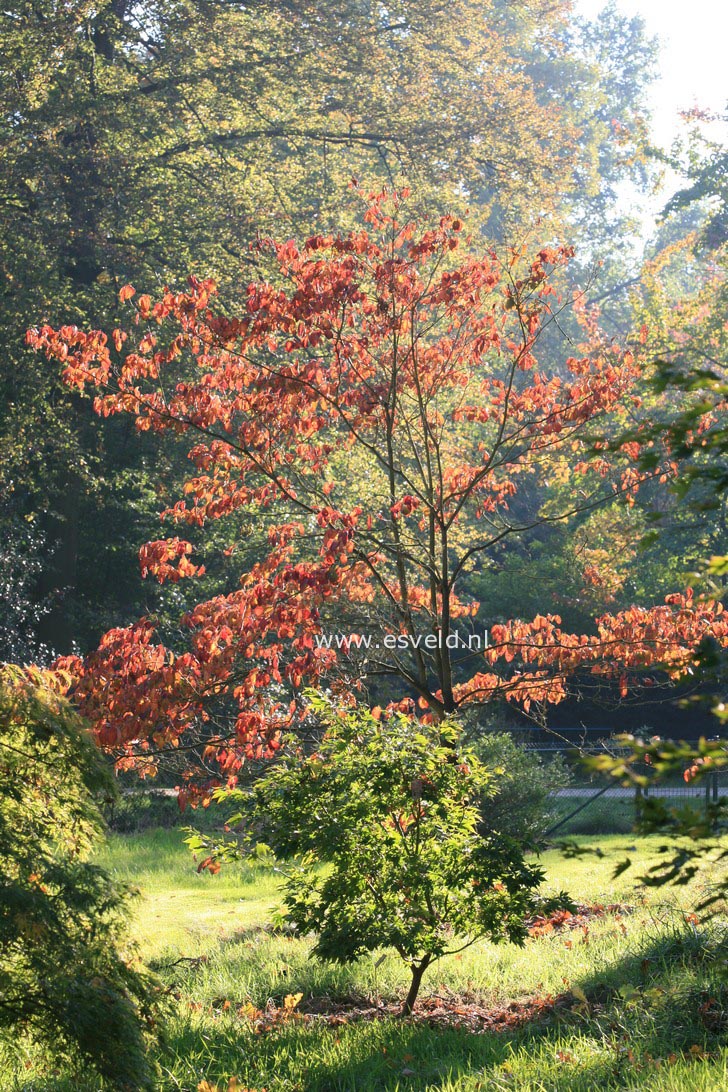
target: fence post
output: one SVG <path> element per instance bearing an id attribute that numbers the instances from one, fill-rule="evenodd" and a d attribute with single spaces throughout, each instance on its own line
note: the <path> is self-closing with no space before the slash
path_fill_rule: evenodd
<path id="1" fill-rule="evenodd" d="M 646 794 L 646 789 L 644 790 L 642 784 L 637 784 L 635 791 L 635 823 L 639 823 L 642 817 L 644 797 Z"/>

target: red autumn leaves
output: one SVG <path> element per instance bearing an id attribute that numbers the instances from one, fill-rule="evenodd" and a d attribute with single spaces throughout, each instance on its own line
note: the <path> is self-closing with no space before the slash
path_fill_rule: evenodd
<path id="1" fill-rule="evenodd" d="M 579 503 L 571 502 L 558 518 L 621 495 L 633 497 L 646 476 L 638 467 L 639 443 L 594 461 L 586 431 L 607 430 L 626 404 L 635 405 L 639 362 L 603 338 L 588 315 L 580 351 L 555 368 L 538 364 L 539 340 L 562 306 L 551 283 L 553 269 L 570 260 L 570 248 L 543 249 L 529 265 L 520 254 L 459 257 L 462 223 L 447 216 L 424 230 L 401 218 L 400 199 L 376 194 L 359 232 L 268 244 L 278 271 L 275 281 L 250 284 L 243 313 L 230 316 L 216 303 L 214 283 L 191 278 L 187 293 L 164 292 L 156 302 L 126 286 L 119 295 L 135 309 L 131 328 L 111 335 L 68 327 L 29 331 L 28 342 L 61 363 L 69 386 L 93 390 L 99 414 L 131 413 L 139 429 L 188 434 L 195 471 L 165 514 L 173 521 L 198 527 L 241 510 L 274 512 L 267 556 L 242 576 L 239 590 L 198 604 L 181 621 L 190 638 L 183 652 L 161 647 L 147 621 L 109 633 L 90 657 L 72 660 L 76 697 L 104 745 L 174 742 L 217 709 L 231 727 L 213 738 L 227 775 L 247 756 L 265 754 L 299 711 L 298 691 L 323 681 L 349 693 L 369 670 L 397 678 L 397 707 L 417 701 L 427 717 L 500 695 L 522 704 L 562 701 L 570 678 L 579 671 L 624 678 L 649 666 L 662 665 L 676 678 L 690 666 L 695 646 L 707 635 L 724 643 L 728 631 L 719 607 L 679 597 L 656 609 L 635 608 L 599 619 L 590 635 L 564 633 L 557 615 L 492 628 L 490 650 L 457 673 L 447 651 L 405 657 L 378 655 L 376 664 L 353 664 L 340 651 L 317 647 L 314 637 L 343 616 L 351 632 L 372 629 L 411 636 L 449 632 L 454 618 L 472 616 L 479 610 L 462 581 L 468 564 L 522 529 L 510 509 L 526 483 L 546 477 L 560 462 L 579 483 Z M 172 582 L 202 572 L 190 561 L 191 544 L 173 537 L 143 546 L 142 572 Z"/>
<path id="2" fill-rule="evenodd" d="M 177 538 L 149 542 L 141 547 L 139 555 L 142 576 L 154 575 L 161 584 L 166 580 L 176 582 L 185 577 L 204 574 L 204 566 L 197 566 L 190 562 L 189 557 L 193 550 L 192 544 Z"/>

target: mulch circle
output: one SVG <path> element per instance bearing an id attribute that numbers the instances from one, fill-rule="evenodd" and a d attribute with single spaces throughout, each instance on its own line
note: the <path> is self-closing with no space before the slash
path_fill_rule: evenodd
<path id="1" fill-rule="evenodd" d="M 427 995 L 418 1000 L 414 1011 L 407 1021 L 434 1027 L 466 1030 L 472 1032 L 487 1032 L 510 1031 L 530 1022 L 551 1020 L 570 1011 L 575 999 L 569 991 L 555 996 L 548 995 L 512 1002 L 500 1007 L 486 1008 L 462 995 L 443 993 Z M 297 1011 L 301 1019 L 334 1027 L 356 1022 L 398 1018 L 401 1007 L 397 1004 L 367 1005 L 350 1001 L 335 1002 L 327 998 L 313 998 L 301 1005 Z"/>

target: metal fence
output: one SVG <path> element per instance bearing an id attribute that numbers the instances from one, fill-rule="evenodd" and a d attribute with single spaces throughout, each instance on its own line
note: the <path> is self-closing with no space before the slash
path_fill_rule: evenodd
<path id="1" fill-rule="evenodd" d="M 550 833 L 561 828 L 598 801 L 617 800 L 633 802 L 636 811 L 645 798 L 664 798 L 671 804 L 690 803 L 694 805 L 703 804 L 706 809 L 728 795 L 728 770 L 714 771 L 704 775 L 697 782 L 687 782 L 678 775 L 646 786 L 626 787 L 616 784 L 613 778 L 592 773 L 579 764 L 580 757 L 607 753 L 616 756 L 629 754 L 628 750 L 607 739 L 600 741 L 591 740 L 587 743 L 544 742 L 527 742 L 523 744 L 526 750 L 538 753 L 544 757 L 559 755 L 565 759 L 575 778 L 574 784 L 553 794 L 557 799 L 573 801 L 574 807 L 552 827 Z M 645 765 L 645 772 L 649 774 L 651 769 Z"/>

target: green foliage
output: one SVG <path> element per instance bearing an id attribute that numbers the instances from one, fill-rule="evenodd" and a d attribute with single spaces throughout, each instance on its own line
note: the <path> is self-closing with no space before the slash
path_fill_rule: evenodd
<path id="1" fill-rule="evenodd" d="M 719 250 L 728 240 L 728 150 L 723 142 L 711 139 L 700 123 L 705 118 L 700 111 L 695 110 L 692 119 L 695 123 L 691 128 L 679 155 L 673 164 L 687 180 L 686 186 L 673 195 L 663 213 L 666 217 L 683 209 L 694 211 L 696 207 L 703 214 L 699 242 L 701 247 L 709 251 Z"/>
<path id="2" fill-rule="evenodd" d="M 503 769 L 486 766 L 462 744 L 462 730 L 451 721 L 429 727 L 400 714 L 381 723 L 365 709 L 336 710 L 324 700 L 313 696 L 311 706 L 326 728 L 314 754 L 303 756 L 293 739 L 282 757 L 247 795 L 237 790 L 218 794 L 225 800 L 238 800 L 252 837 L 263 839 L 276 858 L 293 863 L 286 872 L 285 901 L 289 917 L 301 933 L 315 932 L 314 954 L 325 960 L 347 964 L 378 948 L 393 948 L 412 971 L 412 985 L 402 1011 L 411 1012 L 424 970 L 433 962 L 482 938 L 522 944 L 527 936 L 526 917 L 547 905 L 535 894 L 543 879 L 541 868 L 525 862 L 523 845 L 504 831 L 481 831 L 480 801 L 496 794 Z M 212 858 L 238 853 L 236 848 L 222 846 Z M 565 895 L 548 903 L 563 906 Z"/>
<path id="3" fill-rule="evenodd" d="M 684 885 L 698 875 L 703 879 L 703 893 L 696 906 L 697 912 L 723 913 L 728 899 L 728 849 L 725 844 L 726 804 L 724 797 L 712 799 L 709 785 L 705 802 L 672 804 L 664 798 L 645 796 L 639 806 L 635 828 L 639 834 L 661 834 L 668 840 L 660 847 L 659 858 L 638 880 L 647 886 Z M 583 759 L 585 765 L 593 771 L 613 777 L 624 784 L 646 790 L 678 771 L 682 773 L 685 780 L 694 783 L 716 775 L 728 767 L 728 751 L 725 740 L 701 740 L 697 743 L 666 741 L 656 737 L 647 741 L 623 734 L 616 739 L 623 745 L 620 755 L 604 754 Z M 617 873 L 628 870 L 632 862 L 628 858 L 617 865 Z"/>
<path id="4" fill-rule="evenodd" d="M 525 847 L 537 848 L 554 817 L 554 794 L 569 784 L 571 779 L 562 757 L 558 755 L 544 762 L 536 752 L 527 750 L 518 744 L 509 732 L 490 732 L 475 739 L 473 746 L 475 753 L 487 770 L 498 768 L 501 772 L 481 805 L 481 831 L 506 834 Z"/>
<path id="5" fill-rule="evenodd" d="M 642 323 L 641 337 L 649 347 L 655 365 L 646 392 L 651 415 L 630 435 L 625 433 L 618 442 L 639 436 L 643 446 L 640 462 L 645 470 L 653 469 L 667 453 L 678 465 L 671 487 L 679 503 L 658 506 L 650 515 L 655 528 L 642 539 L 643 554 L 661 547 L 666 562 L 692 568 L 689 581 L 716 601 L 724 600 L 728 560 L 723 553 L 728 499 L 728 433 L 725 414 L 728 385 L 726 374 L 728 279 L 728 247 L 726 243 L 726 149 L 704 137 L 696 125 L 691 132 L 680 169 L 690 182 L 669 201 L 653 258 L 646 263 L 633 302 L 635 324 Z M 640 833 L 659 833 L 664 839 L 659 860 L 639 880 L 649 886 L 682 885 L 699 875 L 705 883 L 696 909 L 712 914 L 724 912 L 728 891 L 725 800 L 718 797 L 718 774 L 728 767 L 726 739 L 675 742 L 654 737 L 648 740 L 622 736 L 623 753 L 586 760 L 591 768 L 633 787 L 646 788 L 678 773 L 688 782 L 706 784 L 705 802 L 675 806 L 663 798 L 646 796 L 639 807 L 636 828 Z M 706 638 L 699 646 L 692 671 L 700 687 L 683 706 L 710 705 L 722 726 L 728 718 L 725 699 L 727 658 L 725 648 Z M 626 860 L 618 868 L 626 871 L 632 863 Z M 691 537 L 686 549 L 684 531 Z"/>
<path id="6" fill-rule="evenodd" d="M 54 685 L 52 676 L 5 667 L 0 671 L 0 1033 L 8 1037 L 26 1028 L 60 1055 L 69 1054 L 92 1064 L 114 1089 L 152 1088 L 152 1075 L 146 1052 L 152 1022 L 152 984 L 119 949 L 125 923 L 126 894 L 88 857 L 102 827 L 97 799 L 114 793 L 105 762 Z"/>
<path id="7" fill-rule="evenodd" d="M 43 566 L 43 539 L 32 522 L 10 516 L 0 507 L 0 522 L 3 526 L 3 534 L 0 543 L 0 597 L 3 603 L 3 612 L 0 621 L 0 662 L 42 662 L 47 656 L 47 651 L 36 637 L 38 623 L 49 607 L 38 602 L 35 584 Z"/>

